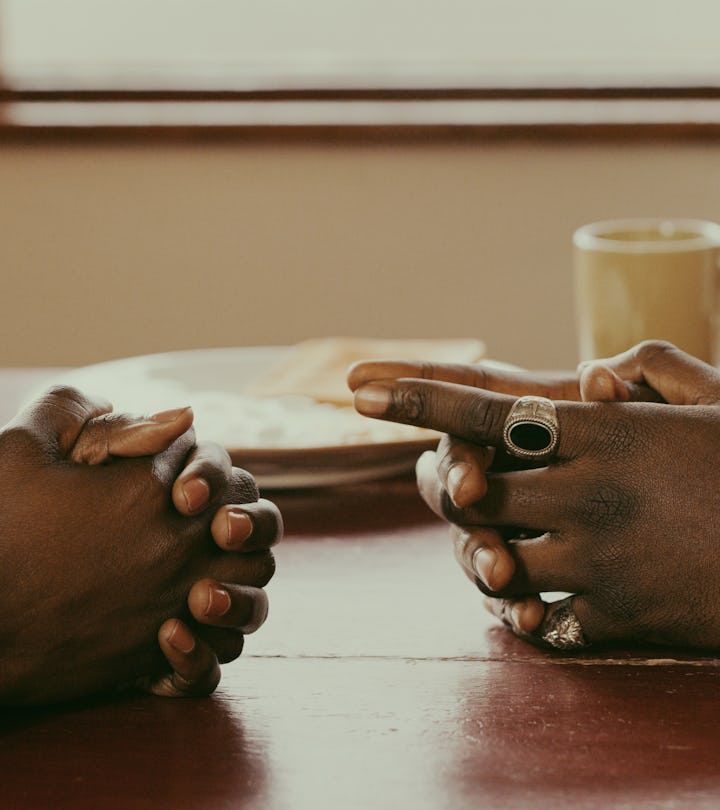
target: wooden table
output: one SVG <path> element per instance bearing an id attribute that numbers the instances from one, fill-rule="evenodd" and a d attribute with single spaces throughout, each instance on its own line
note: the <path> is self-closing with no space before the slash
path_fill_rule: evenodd
<path id="1" fill-rule="evenodd" d="M 433 810 L 448 808 L 717 808 L 720 804 L 720 674 L 716 659 L 655 650 L 616 651 L 582 656 L 553 655 L 533 649 L 513 637 L 481 609 L 478 598 L 453 561 L 444 526 L 425 509 L 409 479 L 332 490 L 283 493 L 275 498 L 284 510 L 288 535 L 277 551 L 278 573 L 269 587 L 272 611 L 266 627 L 248 639 L 243 657 L 225 668 L 223 682 L 212 699 L 177 701 L 141 697 L 37 713 L 8 714 L 2 719 L 0 798 L 1 808 L 262 808 L 267 810 L 407 808 Z M 23 390 L 43 373 L 0 372 L 3 416 L 13 409 Z"/>

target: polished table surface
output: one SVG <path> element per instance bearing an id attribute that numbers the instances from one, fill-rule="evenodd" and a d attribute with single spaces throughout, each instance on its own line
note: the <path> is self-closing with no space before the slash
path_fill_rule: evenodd
<path id="1" fill-rule="evenodd" d="M 243 657 L 226 667 L 221 685 L 213 698 L 176 701 L 141 696 L 115 701 L 95 701 L 49 711 L 5 713 L 0 728 L 0 808 L 264 808 L 271 810 L 314 808 L 413 808 L 417 810 L 452 808 L 717 808 L 720 804 L 720 671 L 717 659 L 671 650 L 615 650 L 577 656 L 545 653 L 514 638 L 481 608 L 477 596 L 454 562 L 444 525 L 423 506 L 410 479 L 337 488 L 273 494 L 286 516 L 286 538 L 277 550 L 278 573 L 269 587 L 271 610 L 266 627 L 248 639 Z M 44 372 L 0 371 L 0 416 L 7 417 Z"/>

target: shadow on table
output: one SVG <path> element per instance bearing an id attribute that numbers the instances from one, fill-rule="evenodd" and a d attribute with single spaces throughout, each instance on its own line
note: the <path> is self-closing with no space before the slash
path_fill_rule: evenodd
<path id="1" fill-rule="evenodd" d="M 404 478 L 342 487 L 282 491 L 262 493 L 266 497 L 276 502 L 283 513 L 287 536 L 308 537 L 332 534 L 336 536 L 357 535 L 429 525 L 443 523 L 430 510 L 419 495 L 414 479 Z"/>

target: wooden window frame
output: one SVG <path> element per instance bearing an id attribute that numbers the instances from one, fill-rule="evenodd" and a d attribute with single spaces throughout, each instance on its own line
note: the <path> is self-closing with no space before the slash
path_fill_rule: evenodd
<path id="1" fill-rule="evenodd" d="M 699 78 L 696 86 L 676 86 L 636 74 L 635 85 L 598 84 L 579 86 L 585 79 L 576 77 L 565 85 L 544 86 L 541 76 L 533 86 L 516 86 L 509 80 L 486 86 L 475 65 L 467 65 L 467 82 L 430 87 L 422 66 L 407 65 L 405 86 L 373 77 L 370 69 L 345 79 L 327 74 L 324 86 L 305 86 L 297 78 L 283 87 L 280 75 L 292 76 L 291 65 L 243 68 L 228 64 L 225 76 L 208 70 L 203 60 L 139 77 L 129 57 L 114 76 L 105 64 L 97 74 L 82 60 L 65 74 L 55 72 L 51 64 L 3 64 L 0 42 L 0 138 L 4 140 L 113 139 L 314 140 L 459 140 L 523 138 L 605 138 L 624 139 L 673 138 L 716 139 L 720 134 L 720 77 L 708 72 L 682 74 L 678 82 Z"/>

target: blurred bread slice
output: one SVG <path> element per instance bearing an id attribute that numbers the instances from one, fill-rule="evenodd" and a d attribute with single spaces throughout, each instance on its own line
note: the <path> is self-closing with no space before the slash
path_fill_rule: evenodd
<path id="1" fill-rule="evenodd" d="M 453 363 L 475 363 L 485 355 L 485 345 L 482 341 L 471 339 L 386 339 L 329 337 L 308 340 L 295 345 L 289 355 L 280 365 L 273 368 L 253 382 L 246 391 L 252 395 L 272 397 L 292 395 L 309 397 L 317 401 L 341 405 L 352 405 L 352 394 L 346 384 L 347 369 L 352 363 L 362 360 L 378 359 L 385 360 L 403 359 Z"/>

